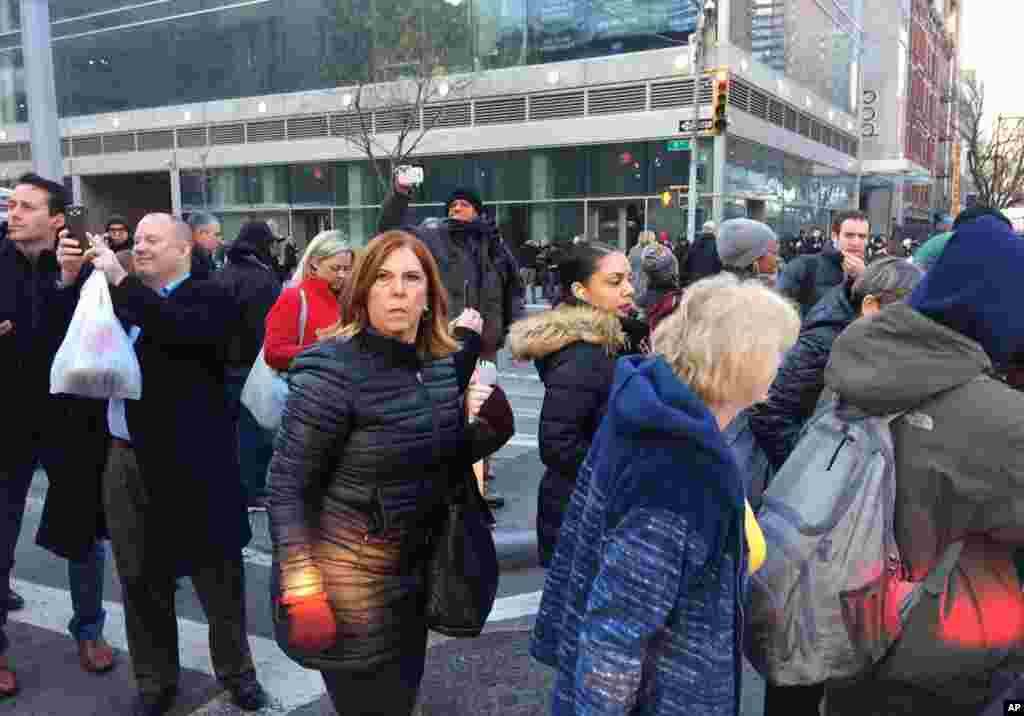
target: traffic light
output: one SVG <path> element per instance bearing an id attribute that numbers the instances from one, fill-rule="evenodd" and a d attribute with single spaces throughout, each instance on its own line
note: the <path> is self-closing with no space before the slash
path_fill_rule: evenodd
<path id="1" fill-rule="evenodd" d="M 671 206 L 672 202 L 672 192 L 667 190 L 661 194 L 661 200 L 663 207 L 667 208 Z"/>
<path id="2" fill-rule="evenodd" d="M 729 79 L 728 72 L 723 70 L 716 75 L 713 81 L 713 96 L 712 105 L 713 113 L 711 133 L 716 136 L 723 134 L 726 130 L 728 125 L 727 112 L 729 85 Z"/>

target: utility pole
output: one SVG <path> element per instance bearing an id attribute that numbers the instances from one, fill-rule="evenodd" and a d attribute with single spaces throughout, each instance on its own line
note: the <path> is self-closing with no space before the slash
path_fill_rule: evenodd
<path id="1" fill-rule="evenodd" d="M 48 0 L 20 0 L 22 43 L 26 60 L 24 70 L 33 163 L 35 172 L 48 179 L 62 183 L 64 175 L 63 160 L 61 151 L 57 104 L 55 88 L 49 7 Z"/>
<path id="2" fill-rule="evenodd" d="M 697 186 L 697 169 L 700 116 L 699 107 L 700 92 L 703 80 L 705 33 L 713 32 L 716 14 L 716 0 L 693 0 L 699 10 L 696 29 L 691 35 L 689 44 L 691 69 L 694 77 L 692 111 L 692 119 L 690 137 L 690 153 L 687 208 L 687 237 L 692 246 L 696 234 Z"/>

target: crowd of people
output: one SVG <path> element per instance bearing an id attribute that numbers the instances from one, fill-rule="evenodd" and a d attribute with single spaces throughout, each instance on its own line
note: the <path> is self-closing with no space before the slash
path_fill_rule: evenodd
<path id="1" fill-rule="evenodd" d="M 323 231 L 281 270 L 272 226 L 253 220 L 225 243 L 216 216 L 149 213 L 132 229 L 123 217 L 110 217 L 102 236 L 73 237 L 65 226 L 65 187 L 30 173 L 17 181 L 0 245 L 0 362 L 13 376 L 11 399 L 23 408 L 0 466 L 0 579 L 9 584 L 27 493 L 37 464 L 45 468 L 50 485 L 36 542 L 67 561 L 74 617 L 68 627 L 83 669 L 100 674 L 117 666 L 104 634 L 103 581 L 108 539 L 121 584 L 138 716 L 166 714 L 174 707 L 180 670 L 174 595 L 179 579 L 191 578 L 210 625 L 210 653 L 217 678 L 240 708 L 257 711 L 268 703 L 247 644 L 244 548 L 252 536 L 247 511 L 267 509 L 273 548 L 271 598 L 276 640 L 290 659 L 319 672 L 339 713 L 396 716 L 413 713 L 426 659 L 428 566 L 450 503 L 470 484 L 480 515 L 501 504 L 480 468 L 515 432 L 513 411 L 501 388 L 479 376 L 506 344 L 515 360 L 533 361 L 545 389 L 539 424 L 538 558 L 548 574 L 531 641 L 531 655 L 555 670 L 551 714 L 738 714 L 747 604 L 759 570 L 778 568 L 777 535 L 762 530 L 757 515 L 820 411 L 852 406 L 864 415 L 891 418 L 897 482 L 891 523 L 899 554 L 893 570 L 930 590 L 897 610 L 901 634 L 852 678 L 768 684 L 765 714 L 911 714 L 931 708 L 976 715 L 990 699 L 996 672 L 1014 669 L 1024 643 L 1022 492 L 1024 320 L 1016 309 L 1024 247 L 998 211 L 967 210 L 914 260 L 870 254 L 870 220 L 860 211 L 838 213 L 816 251 L 793 253 L 766 224 L 745 218 L 707 224 L 691 246 L 645 231 L 630 252 L 582 239 L 548 256 L 558 286 L 550 307 L 527 317 L 524 297 L 536 274 L 522 270 L 473 189 L 454 191 L 442 216 L 416 224 L 408 217 L 413 188 L 396 179 L 373 240 L 357 249 L 338 231 Z M 141 399 L 51 395 L 50 370 L 89 280 L 100 274 L 142 373 Z M 261 361 L 288 380 L 280 428 L 270 432 L 245 405 L 245 385 Z M 3 625 L 19 599 L 11 591 L 0 603 L 0 696 L 14 696 L 19 686 Z"/>

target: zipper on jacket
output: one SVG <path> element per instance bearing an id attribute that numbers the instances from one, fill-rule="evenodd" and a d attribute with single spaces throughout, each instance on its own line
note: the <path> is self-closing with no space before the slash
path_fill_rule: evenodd
<path id="1" fill-rule="evenodd" d="M 851 441 L 850 435 L 846 434 L 841 441 L 830 460 L 826 470 L 830 471 L 834 465 L 840 452 L 847 442 Z"/>

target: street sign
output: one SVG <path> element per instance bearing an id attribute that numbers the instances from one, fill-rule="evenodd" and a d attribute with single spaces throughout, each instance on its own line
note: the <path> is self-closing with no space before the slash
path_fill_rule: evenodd
<path id="1" fill-rule="evenodd" d="M 700 119 L 698 121 L 697 128 L 699 132 L 710 132 L 713 126 L 713 123 L 711 119 Z M 693 131 L 693 121 L 688 119 L 679 120 L 679 133 L 689 133 Z"/>
<path id="2" fill-rule="evenodd" d="M 667 142 L 667 151 L 672 152 L 689 151 L 691 148 L 691 144 L 690 140 L 671 140 Z"/>

